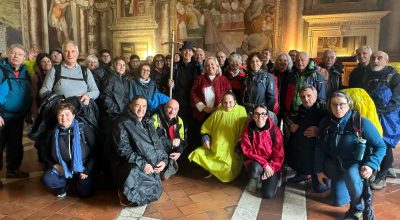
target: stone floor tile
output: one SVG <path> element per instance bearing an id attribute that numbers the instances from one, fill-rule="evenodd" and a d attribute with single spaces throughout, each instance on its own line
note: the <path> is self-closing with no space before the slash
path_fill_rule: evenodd
<path id="1" fill-rule="evenodd" d="M 206 214 L 208 213 L 197 213 L 189 215 L 186 218 L 189 220 L 208 220 L 211 218 Z"/>
<path id="2" fill-rule="evenodd" d="M 175 219 L 181 217 L 185 216 L 184 215 L 179 209 L 174 207 L 175 208 L 163 209 L 159 209 L 160 214 L 161 212 L 162 218 L 163 219 Z"/>

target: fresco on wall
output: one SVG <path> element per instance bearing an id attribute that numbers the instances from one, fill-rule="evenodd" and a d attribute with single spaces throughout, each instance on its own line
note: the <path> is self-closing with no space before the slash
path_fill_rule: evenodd
<path id="1" fill-rule="evenodd" d="M 19 0 L 2 0 L 0 10 L 0 28 L 2 31 L 0 38 L 0 49 L 3 53 L 5 51 L 7 46 L 14 43 L 18 43 L 23 44 L 22 38 L 21 19 L 20 21 L 21 13 L 21 6 Z M 5 33 L 5 35 L 2 34 Z"/>
<path id="2" fill-rule="evenodd" d="M 50 43 L 49 41 L 50 48 L 60 47 L 62 43 L 68 40 L 72 39 L 72 17 L 71 4 L 71 0 L 48 0 L 49 9 L 48 12 L 49 36 L 56 36 L 56 38 L 50 38 Z"/>
<path id="3" fill-rule="evenodd" d="M 70 33 L 72 21 L 71 9 L 70 4 L 71 4 L 71 0 L 52 0 L 50 5 L 49 12 L 48 21 L 49 19 L 49 26 L 55 30 L 57 34 L 57 40 L 60 44 L 64 41 L 70 39 Z"/>
<path id="4" fill-rule="evenodd" d="M 267 48 L 273 48 L 273 38 L 275 18 L 275 0 L 182 0 L 178 0 L 176 5 L 177 21 L 177 37 L 179 41 L 189 40 L 208 51 L 217 51 L 222 50 L 228 53 L 234 51 L 248 54 L 255 51 L 260 51 Z"/>

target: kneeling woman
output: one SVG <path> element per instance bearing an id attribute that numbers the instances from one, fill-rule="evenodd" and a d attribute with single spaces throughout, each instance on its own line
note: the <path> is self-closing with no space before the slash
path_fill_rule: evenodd
<path id="1" fill-rule="evenodd" d="M 93 166 L 93 159 L 91 151 L 86 143 L 83 133 L 83 128 L 80 128 L 78 121 L 75 118 L 75 109 L 72 104 L 66 102 L 62 102 L 55 107 L 55 112 L 57 116 L 58 123 L 53 132 L 51 146 L 48 150 L 47 155 L 46 162 L 49 168 L 44 174 L 43 179 L 44 184 L 49 188 L 56 191 L 59 198 L 62 198 L 66 196 L 67 190 L 71 182 L 75 182 L 77 192 L 80 197 L 86 197 L 92 194 L 93 185 L 92 176 L 89 174 Z"/>
<path id="2" fill-rule="evenodd" d="M 352 99 L 345 93 L 341 91 L 337 91 L 332 93 L 327 103 L 330 111 L 331 115 L 320 122 L 319 129 L 319 141 L 316 148 L 315 157 L 315 171 L 317 172 L 318 180 L 321 184 L 325 183 L 329 176 L 332 181 L 332 192 L 334 200 L 333 203 L 338 206 L 343 206 L 350 202 L 350 208 L 346 214 L 345 219 L 359 219 L 363 213 L 364 205 L 362 202 L 362 195 L 364 184 L 363 179 L 367 179 L 378 169 L 386 150 L 386 146 L 374 125 L 367 119 L 360 116 L 358 112 L 352 111 L 353 105 Z"/>
<path id="3" fill-rule="evenodd" d="M 256 191 L 258 181 L 262 180 L 262 197 L 269 199 L 275 197 L 280 176 L 281 176 L 281 169 L 284 158 L 283 136 L 279 128 L 275 125 L 270 117 L 268 117 L 268 108 L 262 104 L 256 106 L 253 111 L 253 119 L 243 131 L 241 141 L 241 146 L 245 156 L 244 163 L 247 172 L 251 178 L 247 189 L 252 192 Z"/>
<path id="4" fill-rule="evenodd" d="M 222 102 L 223 107 L 219 107 L 204 123 L 201 128 L 203 146 L 198 148 L 189 155 L 189 160 L 195 162 L 211 173 L 209 176 L 213 175 L 223 182 L 229 182 L 235 179 L 240 174 L 243 162 L 241 156 L 235 154 L 235 148 L 240 140 L 240 136 L 247 119 L 247 115 L 244 107 L 236 104 L 236 98 L 233 92 L 228 91 L 223 97 Z"/>

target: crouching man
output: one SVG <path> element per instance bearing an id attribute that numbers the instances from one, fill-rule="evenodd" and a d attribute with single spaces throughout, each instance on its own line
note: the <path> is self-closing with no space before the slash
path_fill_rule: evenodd
<path id="1" fill-rule="evenodd" d="M 112 137 L 114 146 L 110 160 L 111 162 L 111 171 L 118 187 L 118 194 L 121 206 L 136 205 L 142 205 L 147 204 L 156 200 L 161 196 L 162 188 L 160 177 L 160 173 L 165 167 L 168 161 L 168 156 L 164 150 L 161 141 L 151 120 L 145 117 L 147 106 L 147 100 L 142 96 L 136 96 L 131 100 L 127 109 L 122 115 L 113 129 Z"/>

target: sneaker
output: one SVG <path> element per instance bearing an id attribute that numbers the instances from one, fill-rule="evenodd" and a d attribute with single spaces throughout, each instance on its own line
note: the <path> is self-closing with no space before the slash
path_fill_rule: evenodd
<path id="1" fill-rule="evenodd" d="M 60 200 L 61 199 L 65 198 L 67 194 L 66 191 L 63 190 L 61 191 L 57 194 L 57 196 Z"/>
<path id="2" fill-rule="evenodd" d="M 21 171 L 22 170 L 8 170 L 6 176 L 6 178 L 25 178 L 29 177 L 29 173 Z"/>
<path id="3" fill-rule="evenodd" d="M 247 191 L 254 193 L 255 193 L 257 189 L 257 185 L 258 181 L 256 178 L 251 178 L 247 186 Z"/>
<path id="4" fill-rule="evenodd" d="M 363 213 L 362 211 L 351 208 L 346 212 L 344 219 L 345 220 L 358 220 L 362 219 Z"/>
<path id="5" fill-rule="evenodd" d="M 288 182 L 291 183 L 299 183 L 305 181 L 306 181 L 311 178 L 310 177 L 309 175 L 296 174 L 295 176 L 287 179 Z"/>
<path id="6" fill-rule="evenodd" d="M 387 173 L 386 177 L 395 178 L 397 178 L 397 175 L 394 169 L 395 168 L 389 168 Z"/>
<path id="7" fill-rule="evenodd" d="M 120 205 L 125 207 L 127 206 L 131 206 L 133 203 L 129 201 L 123 193 L 118 189 L 118 196 L 120 204 Z"/>
<path id="8" fill-rule="evenodd" d="M 375 181 L 370 184 L 372 189 L 376 190 L 380 190 L 386 187 L 387 184 L 386 181 L 385 177 L 378 177 L 374 180 Z"/>

